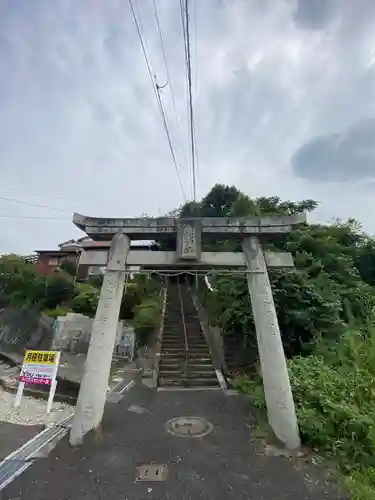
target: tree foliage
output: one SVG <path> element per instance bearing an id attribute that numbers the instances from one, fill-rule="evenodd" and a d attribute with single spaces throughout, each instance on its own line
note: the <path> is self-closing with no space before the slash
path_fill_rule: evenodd
<path id="1" fill-rule="evenodd" d="M 77 264 L 67 259 L 66 259 L 59 266 L 61 270 L 65 272 L 74 278 L 76 276 L 77 270 Z"/>
<path id="2" fill-rule="evenodd" d="M 373 286 L 375 279 L 375 241 L 364 234 L 359 224 L 355 220 L 335 221 L 328 224 L 304 224 L 289 234 L 274 241 L 265 241 L 265 247 L 271 250 L 292 252 L 296 268 L 290 271 L 270 270 L 270 278 L 285 350 L 288 357 L 298 354 L 309 354 L 322 336 L 333 339 L 338 338 L 353 317 L 365 322 L 375 305 L 375 295 Z M 277 197 L 250 198 L 233 186 L 225 186 L 218 184 L 199 202 L 189 203 L 180 208 L 179 213 L 181 217 L 197 216 L 214 217 L 246 217 L 276 215 L 288 215 L 312 211 L 318 206 L 314 200 L 284 201 Z M 246 344 L 255 346 L 255 333 L 246 280 L 237 276 L 221 276 L 217 273 L 211 278 L 215 291 L 210 293 L 202 286 L 202 299 L 212 318 L 225 330 L 244 336 Z M 223 238 L 219 240 L 205 237 L 203 244 L 205 249 L 220 251 L 241 251 L 240 242 L 233 239 Z"/>
<path id="3" fill-rule="evenodd" d="M 303 224 L 297 230 L 274 241 L 264 241 L 266 249 L 292 252 L 295 264 L 294 270 L 270 270 L 269 274 L 284 347 L 288 359 L 288 366 L 302 438 L 305 443 L 335 458 L 344 474 L 353 499 L 364 500 L 375 498 L 375 430 L 374 426 L 375 412 L 374 398 L 375 390 L 375 239 L 365 234 L 359 223 L 350 218 L 346 221 L 335 220 L 325 224 Z M 276 197 L 251 199 L 234 187 L 216 185 L 201 202 L 190 203 L 180 209 L 179 216 L 241 217 L 296 214 L 302 211 L 312 212 L 318 204 L 313 200 L 283 201 Z M 201 287 L 201 298 L 212 322 L 218 323 L 224 332 L 230 332 L 243 337 L 245 343 L 256 349 L 255 332 L 246 280 L 238 275 L 230 276 L 215 272 L 209 279 L 215 291 L 209 292 L 205 286 Z M 251 396 L 254 406 L 266 409 L 260 372 L 258 377 L 240 376 L 235 379 L 236 386 Z M 240 250 L 239 242 L 224 238 L 218 242 L 207 237 L 204 246 L 217 251 Z"/>
<path id="4" fill-rule="evenodd" d="M 34 265 L 26 262 L 19 256 L 11 254 L 0 257 L 0 307 L 21 307 L 32 308 L 44 312 L 53 317 L 65 314 L 71 310 L 94 318 L 99 298 L 102 278 L 86 283 L 74 283 L 73 277 L 67 272 L 60 270 L 46 276 L 39 274 Z M 159 290 L 159 281 L 144 275 L 136 275 L 125 284 L 120 311 L 120 319 L 134 319 L 137 309 L 142 303 L 155 295 Z"/>
<path id="5" fill-rule="evenodd" d="M 72 309 L 72 311 L 92 317 L 95 315 L 96 310 L 99 299 L 99 290 L 91 285 L 83 283 L 78 283 L 76 286 L 76 293 L 70 304 Z"/>
<path id="6" fill-rule="evenodd" d="M 74 285 L 71 276 L 59 271 L 48 276 L 43 276 L 38 274 L 34 265 L 26 262 L 20 257 L 16 255 L 11 254 L 0 257 L 0 286 L 1 302 L 3 307 L 29 307 L 41 310 L 45 308 L 51 309 L 61 304 L 69 301 L 74 296 Z"/>
<path id="7" fill-rule="evenodd" d="M 323 341 L 314 353 L 307 357 L 297 356 L 288 361 L 288 367 L 301 436 L 304 443 L 335 460 L 345 477 L 345 482 L 353 500 L 372 500 L 375 496 L 375 402 L 374 398 L 375 386 L 375 329 L 372 323 L 365 328 L 360 325 L 352 324 L 338 341 L 332 342 Z M 252 377 L 240 376 L 235 379 L 235 384 L 240 391 L 250 396 L 255 406 L 263 411 L 267 410 L 260 376 Z"/>

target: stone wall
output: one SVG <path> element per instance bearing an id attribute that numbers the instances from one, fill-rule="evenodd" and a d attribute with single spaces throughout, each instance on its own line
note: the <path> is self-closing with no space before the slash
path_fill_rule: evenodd
<path id="1" fill-rule="evenodd" d="M 32 310 L 22 309 L 6 308 L 0 310 L 0 351 L 7 354 L 22 354 L 26 348 L 33 349 L 48 349 L 51 347 L 53 332 L 54 319 L 50 317 Z"/>
<path id="2" fill-rule="evenodd" d="M 90 340 L 93 323 L 93 319 L 82 314 L 74 313 L 69 313 L 65 316 L 60 316 L 55 320 L 53 339 L 53 349 L 75 353 L 87 353 Z M 120 320 L 117 327 L 117 333 L 115 347 L 115 352 L 122 356 L 123 352 L 123 348 L 124 340 L 127 344 L 129 341 L 129 336 L 131 333 L 129 327 L 125 328 L 124 322 Z"/>

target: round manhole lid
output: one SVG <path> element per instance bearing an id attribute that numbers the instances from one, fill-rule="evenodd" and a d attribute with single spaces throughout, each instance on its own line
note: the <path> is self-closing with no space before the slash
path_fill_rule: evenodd
<path id="1" fill-rule="evenodd" d="M 199 417 L 180 417 L 169 420 L 165 425 L 166 429 L 170 434 L 180 437 L 184 437 L 199 438 L 208 435 L 213 429 L 213 425 L 206 420 Z"/>

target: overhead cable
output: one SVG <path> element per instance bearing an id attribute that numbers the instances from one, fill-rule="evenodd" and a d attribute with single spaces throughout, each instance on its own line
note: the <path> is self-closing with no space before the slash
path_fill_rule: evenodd
<path id="1" fill-rule="evenodd" d="M 178 179 L 181 190 L 185 201 L 187 201 L 186 193 L 183 185 L 178 164 L 176 158 L 172 144 L 171 137 L 169 131 L 166 117 L 163 106 L 158 89 L 157 83 L 154 78 L 152 72 L 151 67 L 140 28 L 140 26 L 135 12 L 134 7 L 132 0 L 128 0 L 131 10 L 140 42 L 143 54 L 152 86 L 155 97 L 157 101 L 158 107 L 162 117 L 164 127 L 173 161 L 174 166 Z"/>
<path id="2" fill-rule="evenodd" d="M 54 199 L 75 204 L 79 203 L 78 202 L 67 198 L 65 197 L 61 197 L 54 195 L 44 193 L 36 192 L 23 191 L 18 189 L 12 188 L 0 187 L 0 190 L 3 191 L 11 192 L 23 195 L 32 196 L 39 196 L 46 197 L 50 199 Z"/>
<path id="3" fill-rule="evenodd" d="M 68 213 L 72 213 L 70 211 L 57 207 L 53 207 L 48 205 L 38 204 L 33 203 L 8 197 L 0 196 L 0 200 L 10 201 L 10 202 L 31 206 L 41 208 L 46 208 L 52 210 L 60 211 Z"/>
<path id="4" fill-rule="evenodd" d="M 54 221 L 59 220 L 70 221 L 70 223 L 72 219 L 67 217 L 52 217 L 34 216 L 14 215 L 1 215 L 0 213 L 0 219 L 25 219 L 44 220 L 54 220 Z"/>
<path id="5" fill-rule="evenodd" d="M 173 105 L 179 139 L 183 156 L 185 157 L 185 151 L 182 140 L 181 141 L 180 121 L 178 116 L 174 91 L 168 63 L 166 53 L 164 41 L 159 18 L 158 11 L 156 4 L 156 0 L 152 0 L 153 2 L 153 7 L 160 41 L 166 72 L 170 91 Z"/>
<path id="6" fill-rule="evenodd" d="M 192 183 L 193 199 L 196 200 L 196 154 L 195 141 L 194 118 L 192 94 L 192 83 L 191 60 L 190 37 L 190 27 L 189 4 L 188 0 L 180 0 L 180 7 L 184 40 L 185 54 L 185 60 L 187 80 L 188 109 L 190 142 L 191 158 L 191 171 Z"/>

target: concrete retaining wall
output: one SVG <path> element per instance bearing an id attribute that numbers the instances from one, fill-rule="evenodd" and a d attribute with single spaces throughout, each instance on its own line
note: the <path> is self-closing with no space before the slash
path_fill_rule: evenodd
<path id="1" fill-rule="evenodd" d="M 74 313 L 69 313 L 65 316 L 60 316 L 56 319 L 54 327 L 53 344 L 53 348 L 64 352 L 81 353 L 86 354 L 88 349 L 90 340 L 93 323 L 93 319 L 82 314 Z M 125 347 L 124 342 L 127 344 L 131 343 L 131 334 L 133 329 L 128 327 L 125 329 L 124 321 L 120 320 L 117 327 L 117 333 L 114 352 L 123 356 Z"/>
<path id="2" fill-rule="evenodd" d="M 23 354 L 26 348 L 33 349 L 50 349 L 52 342 L 54 319 L 50 317 L 32 310 L 7 308 L 5 309 L 0 309 L 0 351 L 9 354 Z"/>

